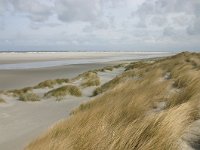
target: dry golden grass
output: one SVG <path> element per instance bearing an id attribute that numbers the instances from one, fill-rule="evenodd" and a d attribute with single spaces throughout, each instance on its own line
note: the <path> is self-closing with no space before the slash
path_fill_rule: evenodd
<path id="1" fill-rule="evenodd" d="M 113 71 L 114 67 L 115 66 L 106 66 L 106 67 L 99 69 L 97 70 L 101 72 L 109 71 Z"/>
<path id="2" fill-rule="evenodd" d="M 113 71 L 113 70 L 121 67 L 124 67 L 128 64 L 126 63 L 123 63 L 115 65 L 111 66 L 108 66 L 98 69 L 93 70 L 93 72 L 100 72 Z"/>
<path id="3" fill-rule="evenodd" d="M 81 85 L 83 88 L 92 86 L 96 86 L 100 85 L 100 78 L 98 76 L 97 72 L 93 71 L 90 71 L 83 73 L 74 78 L 73 81 L 78 80 L 82 79 L 81 80 Z"/>
<path id="4" fill-rule="evenodd" d="M 48 80 L 41 82 L 33 88 L 36 88 L 34 89 L 41 88 L 52 88 L 55 86 L 53 85 L 59 84 L 68 83 L 69 81 L 69 79 L 57 79 L 53 80 Z"/>
<path id="5" fill-rule="evenodd" d="M 125 67 L 125 71 L 133 69 L 140 68 L 140 69 L 148 66 L 149 64 L 148 63 L 143 61 L 138 61 L 140 62 L 135 62 L 131 63 Z"/>
<path id="6" fill-rule="evenodd" d="M 28 93 L 23 93 L 19 95 L 19 100 L 22 101 L 26 101 L 24 102 L 31 101 L 39 101 L 40 99 L 40 98 L 37 94 L 30 92 L 26 92 Z"/>
<path id="7" fill-rule="evenodd" d="M 120 77 L 117 77 L 108 82 L 104 84 L 100 87 L 96 88 L 93 93 L 94 97 L 95 96 L 106 91 L 111 88 L 112 88 L 120 82 Z"/>
<path id="8" fill-rule="evenodd" d="M 96 86 L 100 85 L 100 80 L 98 76 L 97 78 L 91 79 L 87 79 L 83 82 L 81 84 L 82 87 L 85 87 Z"/>
<path id="9" fill-rule="evenodd" d="M 126 63 L 121 63 L 123 64 L 114 65 L 113 67 L 117 69 L 117 68 L 124 67 L 128 64 Z"/>
<path id="10" fill-rule="evenodd" d="M 199 119 L 200 79 L 200 69 L 199 71 L 190 60 L 195 60 L 197 67 L 199 64 L 200 54 L 184 52 L 177 55 L 159 60 L 151 64 L 134 67 L 129 69 L 108 83 L 101 87 L 101 94 L 89 102 L 81 105 L 73 111 L 69 119 L 61 121 L 48 130 L 48 132 L 42 135 L 27 146 L 25 150 L 61 150 L 65 149 L 72 150 L 103 150 L 105 149 L 112 150 L 176 150 L 181 149 L 182 144 L 185 142 L 182 137 L 193 122 Z M 170 78 L 165 77 L 166 74 L 170 74 Z"/>
<path id="11" fill-rule="evenodd" d="M 64 96 L 69 95 L 76 96 L 78 97 L 82 95 L 82 94 L 79 88 L 73 85 L 65 85 L 67 86 L 63 86 L 56 89 L 54 89 L 44 94 L 46 95 L 43 96 L 47 97 L 51 97 L 52 96 L 57 98 L 57 100 L 61 100 Z"/>
<path id="12" fill-rule="evenodd" d="M 130 70 L 126 71 L 120 75 L 111 80 L 110 81 L 95 89 L 93 93 L 93 96 L 95 96 L 99 94 L 109 90 L 110 89 L 112 89 L 121 82 L 126 81 L 128 79 L 139 80 L 143 77 L 144 73 L 144 70 Z"/>
<path id="13" fill-rule="evenodd" d="M 15 96 L 17 97 L 28 92 L 31 92 L 32 91 L 32 87 L 25 87 L 27 88 L 17 89 L 8 91 L 8 93 L 12 93 L 14 97 Z"/>

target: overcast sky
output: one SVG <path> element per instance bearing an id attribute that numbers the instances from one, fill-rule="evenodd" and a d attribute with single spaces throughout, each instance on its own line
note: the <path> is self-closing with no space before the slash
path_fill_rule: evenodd
<path id="1" fill-rule="evenodd" d="M 0 50 L 95 50 L 104 50 L 155 51 L 200 50 L 200 0 L 0 0 Z"/>

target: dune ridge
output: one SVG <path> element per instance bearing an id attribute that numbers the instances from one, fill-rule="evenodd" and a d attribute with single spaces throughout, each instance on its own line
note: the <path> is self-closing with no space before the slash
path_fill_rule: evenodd
<path id="1" fill-rule="evenodd" d="M 200 132 L 199 127 L 199 121 L 200 75 L 200 53 L 195 53 L 184 52 L 173 56 L 151 61 L 144 61 L 133 63 L 127 65 L 124 72 L 113 79 L 97 88 L 95 93 L 96 97 L 86 103 L 81 105 L 72 112 L 70 118 L 59 122 L 42 135 L 30 143 L 25 149 L 28 150 L 45 150 L 52 149 L 61 150 L 65 149 L 82 150 L 104 149 L 115 150 L 126 150 L 133 149 L 142 150 L 146 149 L 151 150 L 157 149 L 158 150 L 168 149 L 172 150 L 183 149 L 199 149 L 198 144 Z M 192 133 L 196 129 L 195 135 Z"/>

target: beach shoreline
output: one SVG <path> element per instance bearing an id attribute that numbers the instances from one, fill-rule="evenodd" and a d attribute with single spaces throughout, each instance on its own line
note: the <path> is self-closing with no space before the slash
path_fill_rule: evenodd
<path id="1" fill-rule="evenodd" d="M 149 56 L 154 55 L 152 56 L 167 55 L 172 53 L 170 52 L 4 52 L 0 53 L 0 64 L 8 64 L 23 63 L 43 61 L 52 61 L 63 60 L 82 59 L 97 59 L 101 58 L 118 57 L 124 56 L 126 57 L 132 55 L 139 56 L 137 55 L 145 56 Z"/>

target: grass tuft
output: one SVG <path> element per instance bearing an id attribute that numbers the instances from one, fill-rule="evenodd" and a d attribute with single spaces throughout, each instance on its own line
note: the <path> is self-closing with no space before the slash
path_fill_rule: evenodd
<path id="1" fill-rule="evenodd" d="M 97 73 L 93 71 L 90 71 L 86 72 L 77 76 L 77 77 L 72 80 L 77 80 L 81 79 L 81 85 L 83 88 L 92 86 L 96 86 L 100 85 L 100 78 L 99 78 Z"/>
<path id="2" fill-rule="evenodd" d="M 26 101 L 24 102 L 31 101 L 39 101 L 40 99 L 40 98 L 37 94 L 28 92 L 29 93 L 26 93 L 20 94 L 19 99 L 21 101 Z"/>
<path id="3" fill-rule="evenodd" d="M 96 86 L 100 85 L 100 80 L 98 76 L 97 78 L 91 79 L 87 79 L 83 82 L 81 84 L 82 87 L 85 87 Z"/>
<path id="4" fill-rule="evenodd" d="M 100 72 L 113 71 L 114 68 L 118 68 L 123 65 L 120 65 L 122 64 L 113 66 L 108 66 L 98 69 L 96 69 L 95 72 Z"/>
<path id="5" fill-rule="evenodd" d="M 0 103 L 5 103 L 6 101 L 4 99 L 0 97 Z"/>
<path id="6" fill-rule="evenodd" d="M 140 69 L 148 66 L 149 64 L 148 63 L 143 61 L 138 61 L 140 62 L 135 62 L 131 63 L 125 67 L 125 71 L 132 70 L 133 69 L 140 68 Z"/>
<path id="7" fill-rule="evenodd" d="M 63 98 L 64 96 L 69 95 L 80 97 L 82 94 L 79 88 L 73 85 L 65 85 L 67 86 L 63 86 L 56 89 L 54 89 L 44 94 L 46 95 L 43 96 L 47 97 L 51 97 L 51 96 L 55 97 L 59 100 Z"/>
<path id="8" fill-rule="evenodd" d="M 32 91 L 32 87 L 25 87 L 27 88 L 13 90 L 11 90 L 8 92 L 14 94 L 12 95 L 17 97 L 28 92 L 31 92 Z"/>
<path id="9" fill-rule="evenodd" d="M 68 83 L 69 81 L 69 79 L 57 79 L 53 80 L 47 80 L 39 83 L 39 84 L 34 87 L 35 89 L 42 88 L 52 88 L 55 86 L 53 85 L 59 84 Z"/>

